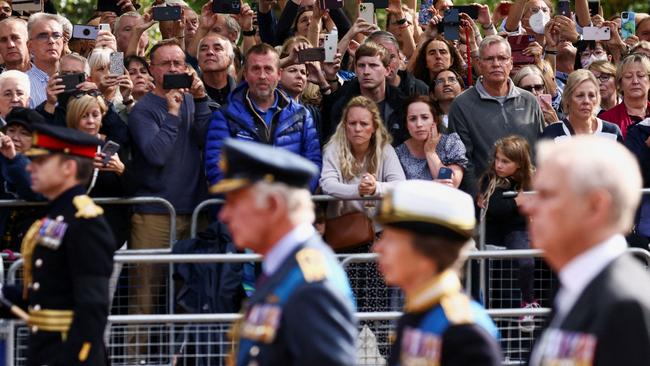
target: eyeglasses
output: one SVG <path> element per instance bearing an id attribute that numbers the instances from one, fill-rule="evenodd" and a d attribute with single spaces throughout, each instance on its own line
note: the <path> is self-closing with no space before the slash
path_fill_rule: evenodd
<path id="1" fill-rule="evenodd" d="M 609 81 L 613 76 L 613 75 L 605 73 L 603 73 L 597 76 L 596 77 L 597 80 L 602 83 Z"/>
<path id="2" fill-rule="evenodd" d="M 532 93 L 533 91 L 533 90 L 537 92 L 543 92 L 545 87 L 544 88 L 544 84 L 532 84 L 534 85 L 520 86 L 520 88 L 521 88 L 528 91 Z"/>
<path id="3" fill-rule="evenodd" d="M 596 50 L 589 51 L 585 51 L 581 53 L 581 57 L 583 58 L 587 58 L 593 55 L 593 56 L 600 57 L 607 54 L 606 53 L 603 49 L 594 49 Z"/>
<path id="4" fill-rule="evenodd" d="M 441 86 L 447 84 L 453 84 L 451 85 L 458 83 L 458 81 L 457 77 L 453 76 L 449 76 L 451 77 L 435 79 L 435 81 L 434 81 L 436 86 Z"/>
<path id="5" fill-rule="evenodd" d="M 482 61 L 486 63 L 492 63 L 496 62 L 500 64 L 505 63 L 511 59 L 510 57 L 500 56 L 492 56 L 488 57 L 482 57 L 481 60 Z"/>
<path id="6" fill-rule="evenodd" d="M 54 32 L 50 33 L 44 32 L 36 35 L 33 39 L 34 39 L 41 42 L 45 42 L 50 40 L 51 39 L 55 41 L 57 41 L 63 38 L 63 34 L 60 32 Z"/>
<path id="7" fill-rule="evenodd" d="M 103 95 L 101 93 L 99 90 L 89 90 L 87 91 L 79 91 L 75 92 L 72 96 L 73 98 L 78 99 L 84 96 L 98 97 Z"/>
<path id="8" fill-rule="evenodd" d="M 536 14 L 537 13 L 541 10 L 544 13 L 549 13 L 550 11 L 551 10 L 547 7 L 531 7 L 530 10 L 532 14 Z"/>
<path id="9" fill-rule="evenodd" d="M 169 61 L 164 61 L 159 63 L 153 64 L 152 65 L 156 66 L 160 66 L 168 69 L 173 67 L 175 66 L 179 68 L 184 68 L 187 64 L 183 61 L 167 60 Z"/>

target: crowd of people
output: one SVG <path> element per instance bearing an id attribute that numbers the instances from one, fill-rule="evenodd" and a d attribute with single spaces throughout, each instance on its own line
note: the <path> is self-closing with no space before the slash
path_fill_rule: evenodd
<path id="1" fill-rule="evenodd" d="M 85 189 L 90 197 L 160 197 L 170 202 L 176 211 L 175 238 L 189 239 L 192 212 L 201 201 L 217 195 L 228 166 L 223 145 L 230 139 L 255 141 L 293 152 L 312 162 L 320 172 L 309 181 L 310 192 L 330 195 L 341 200 L 317 206 L 315 218 L 319 232 L 336 238 L 340 251 L 368 252 L 383 228 L 370 220 L 377 214 L 377 200 L 405 180 L 430 180 L 470 194 L 486 227 L 486 243 L 518 250 L 531 247 L 527 229 L 526 195 L 504 196 L 503 191 L 531 191 L 534 171 L 534 147 L 539 140 L 563 141 L 578 135 L 595 135 L 623 143 L 637 158 L 642 168 L 644 186 L 650 185 L 650 14 L 630 12 L 607 14 L 587 0 L 576 0 L 569 11 L 547 0 L 500 1 L 494 8 L 478 3 L 459 11 L 450 0 L 388 0 L 385 25 L 344 7 L 342 1 L 270 0 L 241 4 L 238 14 L 214 13 L 213 0 L 194 10 L 181 0 L 155 1 L 154 6 L 142 8 L 131 0 L 122 0 L 114 11 L 97 11 L 86 23 L 97 35 L 89 38 L 47 2 L 46 11 L 27 15 L 12 11 L 0 13 L 0 125 L 0 192 L 2 199 L 46 200 L 32 188 L 25 152 L 32 148 L 35 125 L 48 124 L 77 130 L 102 140 L 93 162 L 93 173 Z M 165 208 L 155 203 L 129 206 L 105 206 L 105 216 L 115 237 L 114 248 L 151 249 L 168 247 L 170 224 Z M 1 250 L 17 253 L 31 222 L 43 215 L 39 208 L 5 208 L 0 211 Z M 133 312 L 146 315 L 155 311 L 154 267 L 140 266 L 131 278 L 139 292 Z M 650 199 L 644 197 L 627 240 L 645 247 L 650 239 Z M 539 307 L 533 288 L 533 261 L 518 260 L 522 307 Z M 355 213 L 353 224 L 371 228 L 370 237 L 358 239 L 332 231 L 335 219 Z M 157 21 L 154 8 L 180 7 L 180 19 Z M 157 24 L 163 39 L 154 43 L 148 32 Z M 216 211 L 211 211 L 202 224 L 217 221 Z"/>

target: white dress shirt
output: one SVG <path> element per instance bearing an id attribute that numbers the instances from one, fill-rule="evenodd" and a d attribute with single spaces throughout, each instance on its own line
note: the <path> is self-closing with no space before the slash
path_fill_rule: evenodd
<path id="1" fill-rule="evenodd" d="M 284 261 L 298 246 L 306 241 L 311 237 L 316 234 L 314 227 L 309 223 L 304 223 L 297 226 L 288 233 L 275 244 L 265 257 L 262 265 L 263 273 L 267 276 L 272 276 L 277 271 Z"/>
<path id="2" fill-rule="evenodd" d="M 627 248 L 627 244 L 624 237 L 620 234 L 616 234 L 603 242 L 595 246 L 571 260 L 558 274 L 562 286 L 556 297 L 555 303 L 556 307 L 556 314 L 552 324 L 557 327 L 572 308 L 589 283 L 609 264 L 625 252 Z"/>
<path id="3" fill-rule="evenodd" d="M 34 109 L 43 102 L 47 100 L 47 87 L 49 79 L 49 75 L 39 68 L 32 64 L 30 69 L 25 72 L 28 76 L 30 80 L 30 97 L 29 108 Z"/>

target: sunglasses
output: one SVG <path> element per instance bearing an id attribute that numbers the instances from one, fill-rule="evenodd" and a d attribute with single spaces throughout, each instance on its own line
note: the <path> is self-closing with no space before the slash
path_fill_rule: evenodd
<path id="1" fill-rule="evenodd" d="M 531 85 L 525 86 L 520 86 L 520 88 L 521 88 L 528 91 L 532 93 L 533 91 L 542 92 L 544 91 L 544 85 L 542 84 L 535 84 Z"/>

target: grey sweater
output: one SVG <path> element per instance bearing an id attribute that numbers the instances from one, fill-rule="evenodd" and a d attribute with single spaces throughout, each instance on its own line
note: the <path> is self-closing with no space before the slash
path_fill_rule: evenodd
<path id="1" fill-rule="evenodd" d="M 500 138 L 514 134 L 524 136 L 528 141 L 532 148 L 543 129 L 544 118 L 540 107 L 534 95 L 524 90 L 514 86 L 513 82 L 509 80 L 509 92 L 502 103 L 496 98 L 488 94 L 479 79 L 476 85 L 457 96 L 451 106 L 449 114 L 449 131 L 458 133 L 466 148 L 466 154 L 469 161 L 462 187 L 471 193 L 477 192 L 476 179 L 485 172 L 493 154 L 494 143 Z"/>

